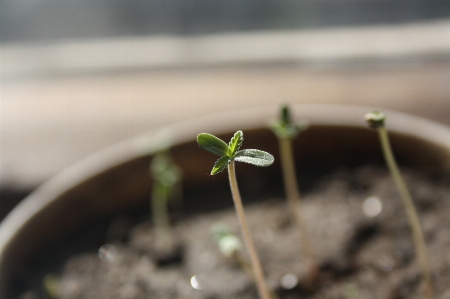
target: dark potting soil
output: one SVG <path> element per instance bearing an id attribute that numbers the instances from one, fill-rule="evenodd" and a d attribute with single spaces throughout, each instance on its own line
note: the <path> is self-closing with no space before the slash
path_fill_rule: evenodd
<path id="1" fill-rule="evenodd" d="M 420 270 L 417 261 L 406 214 L 392 180 L 384 168 L 372 166 L 349 170 L 342 169 L 324 178 L 305 194 L 302 199 L 303 211 L 316 258 L 321 269 L 317 287 L 313 290 L 305 290 L 306 270 L 301 252 L 299 232 L 289 219 L 289 212 L 283 199 L 269 199 L 259 203 L 245 204 L 245 212 L 264 270 L 269 287 L 282 299 L 307 298 L 407 299 L 424 298 L 421 288 Z M 55 287 L 60 299 L 90 298 L 101 299 L 132 299 L 145 298 L 184 299 L 258 298 L 256 287 L 250 276 L 235 261 L 223 256 L 211 235 L 211 228 L 217 221 L 227 226 L 240 237 L 239 225 L 233 208 L 221 211 L 201 214 L 174 223 L 174 234 L 178 245 L 172 255 L 155 254 L 151 222 L 144 222 L 132 228 L 127 234 L 126 241 L 119 241 L 121 221 L 113 221 L 110 228 L 108 244 L 101 247 L 100 252 L 87 252 L 72 257 L 66 261 L 62 271 L 54 280 L 45 279 L 49 285 Z M 436 299 L 450 299 L 450 177 L 425 176 L 406 169 L 404 175 L 419 213 L 426 241 Z M 33 292 L 28 292 L 21 298 L 33 298 Z M 244 245 L 241 249 L 246 256 Z"/>

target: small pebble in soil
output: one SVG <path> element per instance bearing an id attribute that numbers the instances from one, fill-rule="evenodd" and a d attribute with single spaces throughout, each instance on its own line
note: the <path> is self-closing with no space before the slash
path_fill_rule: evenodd
<path id="1" fill-rule="evenodd" d="M 383 255 L 378 259 L 377 259 L 376 263 L 379 269 L 380 269 L 385 272 L 389 272 L 390 271 L 394 268 L 395 264 L 395 262 L 393 258 L 387 255 Z"/>
<path id="2" fill-rule="evenodd" d="M 362 208 L 363 210 L 364 215 L 371 218 L 377 216 L 381 213 L 382 209 L 382 203 L 380 199 L 376 196 L 370 196 L 364 200 Z"/>
<path id="3" fill-rule="evenodd" d="M 117 251 L 115 247 L 114 246 L 109 244 L 104 244 L 106 245 L 101 246 L 98 252 L 98 255 L 101 260 L 105 262 L 113 262 L 117 255 Z"/>
<path id="4" fill-rule="evenodd" d="M 190 282 L 191 282 L 191 286 L 195 289 L 200 290 L 204 289 L 206 287 L 200 282 L 200 278 L 196 275 L 194 275 L 193 277 L 192 275 Z"/>
<path id="5" fill-rule="evenodd" d="M 297 276 L 291 273 L 287 273 L 289 274 L 285 274 L 281 279 L 280 283 L 283 288 L 287 290 L 290 290 L 294 288 L 298 285 L 298 280 Z"/>

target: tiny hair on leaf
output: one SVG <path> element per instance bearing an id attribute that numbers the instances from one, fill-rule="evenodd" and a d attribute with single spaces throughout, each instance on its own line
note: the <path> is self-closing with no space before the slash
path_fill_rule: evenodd
<path id="1" fill-rule="evenodd" d="M 252 149 L 245 149 L 237 152 L 235 157 L 234 160 L 240 162 L 248 163 L 257 166 L 262 167 L 266 167 L 272 165 L 274 161 L 274 157 L 270 154 L 266 152 L 260 150 Z"/>

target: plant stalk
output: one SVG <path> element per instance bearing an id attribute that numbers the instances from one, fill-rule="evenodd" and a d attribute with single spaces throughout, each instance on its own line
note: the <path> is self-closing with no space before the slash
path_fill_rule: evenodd
<path id="1" fill-rule="evenodd" d="M 298 228 L 300 233 L 302 253 L 307 261 L 310 286 L 313 286 L 318 276 L 319 271 L 307 230 L 307 226 L 302 215 L 302 209 L 301 198 L 296 179 L 295 162 L 293 156 L 293 150 L 292 139 L 288 137 L 279 139 L 280 154 L 281 164 L 282 164 L 283 178 L 288 204 L 292 217 Z"/>
<path id="2" fill-rule="evenodd" d="M 167 206 L 167 199 L 161 190 L 158 190 L 158 186 L 155 184 L 151 200 L 152 215 L 154 224 L 155 242 L 156 247 L 161 250 L 164 251 L 170 250 L 171 245 L 172 241 L 170 221 Z"/>
<path id="3" fill-rule="evenodd" d="M 413 234 L 413 238 L 417 252 L 418 258 L 422 273 L 422 282 L 425 287 L 426 298 L 431 299 L 433 298 L 433 290 L 429 266 L 426 244 L 421 227 L 418 215 L 407 187 L 402 177 L 392 152 L 386 128 L 383 125 L 377 128 L 384 157 L 389 170 L 399 192 L 407 213 L 408 218 Z"/>
<path id="4" fill-rule="evenodd" d="M 246 220 L 241 198 L 237 183 L 235 171 L 235 166 L 234 161 L 230 161 L 232 162 L 228 165 L 228 171 L 231 190 L 237 215 L 241 228 L 245 243 L 249 254 L 254 275 L 259 295 L 261 299 L 271 299 L 270 293 L 268 288 L 266 284 L 260 261 L 251 237 L 249 229 Z"/>
<path id="5" fill-rule="evenodd" d="M 240 251 L 235 251 L 232 256 L 232 257 L 247 274 L 252 278 L 255 283 L 256 281 L 255 276 L 253 273 L 252 267 L 251 264 L 246 258 Z M 271 299 L 279 299 L 277 295 L 271 290 L 269 290 Z"/>

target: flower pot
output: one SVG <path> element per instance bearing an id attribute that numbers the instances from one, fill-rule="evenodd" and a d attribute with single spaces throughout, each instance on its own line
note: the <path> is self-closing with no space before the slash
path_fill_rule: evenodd
<path id="1" fill-rule="evenodd" d="M 54 177 L 31 194 L 9 214 L 0 227 L 0 299 L 14 298 L 23 291 L 28 278 L 24 277 L 24 269 L 35 269 L 36 274 L 44 263 L 53 264 L 64 258 L 56 253 L 44 260 L 42 256 L 45 251 L 52 252 L 66 243 L 75 252 L 83 252 L 83 236 L 77 241 L 73 233 L 86 228 L 87 224 L 97 222 L 105 223 L 119 213 L 147 209 L 151 185 L 148 173 L 148 166 L 154 153 L 170 140 L 172 155 L 183 171 L 184 204 L 183 215 L 215 210 L 232 206 L 226 174 L 212 177 L 208 175 L 216 157 L 202 151 L 194 141 L 198 133 L 207 132 L 227 140 L 239 129 L 244 132 L 244 148 L 256 148 L 273 153 L 276 161 L 272 167 L 258 169 L 245 165 L 239 166 L 238 178 L 243 196 L 254 193 L 255 201 L 268 194 L 280 194 L 281 178 L 276 136 L 267 128 L 268 121 L 277 117 L 279 107 L 263 107 L 253 109 L 224 113 L 175 124 L 123 142 L 89 157 Z M 307 119 L 311 126 L 295 139 L 296 162 L 300 176 L 313 181 L 341 166 L 355 167 L 369 163 L 382 165 L 383 160 L 375 131 L 366 127 L 363 114 L 374 109 L 365 107 L 322 105 L 291 105 L 295 119 Z M 393 148 L 400 164 L 409 168 L 427 172 L 448 172 L 450 168 L 450 129 L 430 121 L 399 113 L 387 111 L 387 124 Z M 224 190 L 223 195 L 217 196 L 218 190 Z"/>

